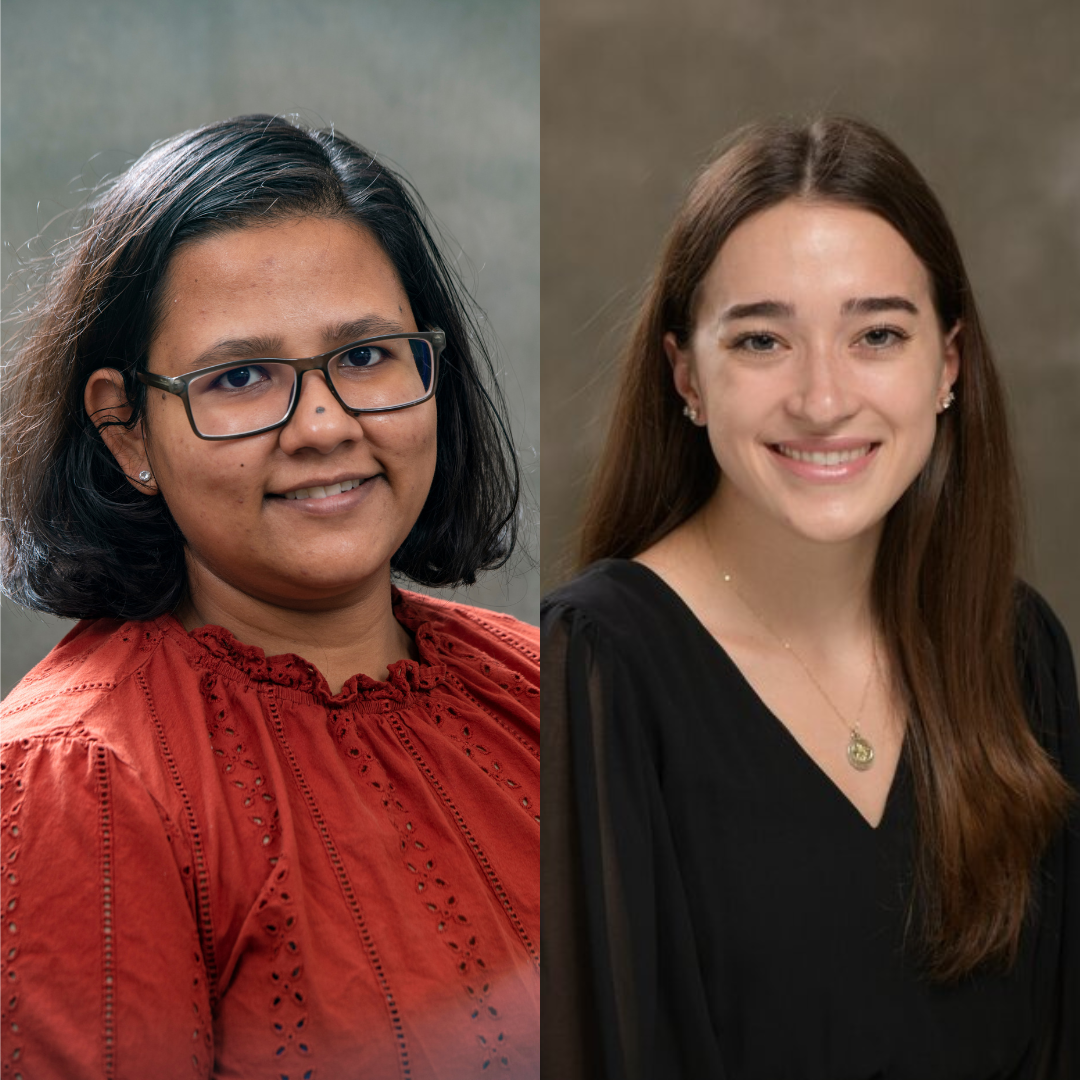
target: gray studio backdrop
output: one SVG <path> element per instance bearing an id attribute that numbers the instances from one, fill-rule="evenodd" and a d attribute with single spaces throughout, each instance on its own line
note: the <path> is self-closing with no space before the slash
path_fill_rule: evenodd
<path id="1" fill-rule="evenodd" d="M 539 0 L 6 0 L 3 7 L 2 76 L 3 280 L 17 265 L 16 251 L 58 213 L 81 203 L 80 189 L 122 169 L 156 140 L 220 118 L 251 112 L 298 113 L 302 121 L 335 127 L 393 162 L 413 181 L 445 233 L 462 277 L 487 314 L 513 419 L 516 441 L 532 492 L 527 553 L 457 597 L 535 622 L 538 618 L 539 574 L 536 568 L 539 422 Z M 30 615 L 3 601 L 1 689 L 4 694 L 71 625 Z M 10 287 L 4 293 L 5 313 L 13 300 Z"/>
<path id="2" fill-rule="evenodd" d="M 911 0 L 904 4 L 872 4 L 833 0 L 544 0 L 542 51 L 543 429 L 545 472 L 542 562 L 545 589 L 569 574 L 585 479 L 601 440 L 613 365 L 664 232 L 688 184 L 722 136 L 753 118 L 826 109 L 856 113 L 882 126 L 906 149 L 937 190 L 957 232 L 1008 388 L 1031 521 L 1027 575 L 1046 594 L 1080 647 L 1080 262 L 1080 9 L 1075 0 L 983 0 Z"/>

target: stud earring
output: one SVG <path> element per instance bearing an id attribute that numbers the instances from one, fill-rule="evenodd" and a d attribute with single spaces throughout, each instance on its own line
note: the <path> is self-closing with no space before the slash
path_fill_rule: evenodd
<path id="1" fill-rule="evenodd" d="M 696 423 L 698 416 L 696 408 L 689 404 L 685 404 L 683 410 L 683 415 L 689 419 L 692 423 Z"/>
<path id="2" fill-rule="evenodd" d="M 955 396 L 954 392 L 950 390 L 942 400 L 940 403 L 939 412 L 947 411 L 955 402 Z"/>
<path id="3" fill-rule="evenodd" d="M 148 470 L 141 470 L 138 475 L 139 480 L 144 484 L 151 480 L 152 476 L 151 472 Z"/>

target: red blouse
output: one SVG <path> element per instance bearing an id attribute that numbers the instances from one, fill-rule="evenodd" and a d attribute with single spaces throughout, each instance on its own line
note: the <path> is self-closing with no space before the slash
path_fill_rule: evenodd
<path id="1" fill-rule="evenodd" d="M 294 654 L 270 657 L 213 625 L 187 633 L 171 615 L 149 622 L 81 622 L 3 702 L 2 1076 L 40 1078 L 385 1078 L 533 1077 L 539 1073 L 539 886 L 538 641 L 536 629 L 506 616 L 395 590 L 395 616 L 414 636 L 420 659 L 393 663 L 386 683 L 356 675 L 334 696 L 317 668 Z"/>

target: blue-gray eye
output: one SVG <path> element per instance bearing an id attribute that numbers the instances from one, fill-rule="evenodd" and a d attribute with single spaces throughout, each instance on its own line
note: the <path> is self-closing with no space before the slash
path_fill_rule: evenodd
<path id="1" fill-rule="evenodd" d="M 873 348 L 882 348 L 907 339 L 908 336 L 901 331 L 891 327 L 875 327 L 865 332 L 863 339 L 867 345 Z"/>
<path id="2" fill-rule="evenodd" d="M 761 332 L 743 334 L 733 343 L 735 348 L 757 353 L 772 352 L 778 341 L 773 335 Z"/>

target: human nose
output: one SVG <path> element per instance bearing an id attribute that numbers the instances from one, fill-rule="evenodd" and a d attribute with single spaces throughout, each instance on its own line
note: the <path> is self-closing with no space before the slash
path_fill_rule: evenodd
<path id="1" fill-rule="evenodd" d="M 304 448 L 313 448 L 323 453 L 329 453 L 343 442 L 361 440 L 365 434 L 358 418 L 346 412 L 331 391 L 322 371 L 308 371 L 301 374 L 298 390 L 299 398 L 293 415 L 280 431 L 279 444 L 286 453 L 294 453 Z"/>
<path id="2" fill-rule="evenodd" d="M 797 361 L 794 384 L 788 402 L 788 411 L 816 427 L 833 427 L 855 411 L 850 376 L 843 359 L 830 347 L 821 342 L 810 346 Z"/>

